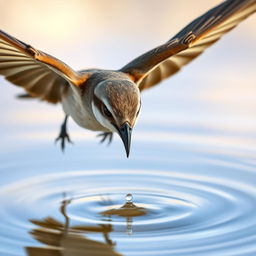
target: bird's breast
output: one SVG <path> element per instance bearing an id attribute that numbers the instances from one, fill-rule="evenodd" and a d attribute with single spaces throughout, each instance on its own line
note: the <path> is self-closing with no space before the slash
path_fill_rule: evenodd
<path id="1" fill-rule="evenodd" d="M 62 100 L 62 104 L 64 112 L 68 115 L 71 116 L 74 121 L 80 126 L 87 129 L 95 131 L 104 131 L 102 132 L 109 131 L 99 123 L 93 115 L 92 111 L 89 108 L 88 104 L 83 104 L 80 99 L 77 98 L 72 91 L 69 91 L 66 95 Z"/>

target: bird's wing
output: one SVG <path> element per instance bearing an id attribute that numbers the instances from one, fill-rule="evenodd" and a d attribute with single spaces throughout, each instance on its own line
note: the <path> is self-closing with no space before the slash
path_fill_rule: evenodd
<path id="1" fill-rule="evenodd" d="M 62 96 L 65 92 L 69 83 L 79 86 L 85 82 L 87 78 L 86 74 L 77 73 L 64 63 L 57 59 L 24 43 L 17 39 L 0 30 L 0 74 L 4 76 L 8 80 L 14 84 L 22 87 L 32 96 L 40 98 L 49 102 L 56 103 L 60 101 Z"/>
<path id="2" fill-rule="evenodd" d="M 138 85 L 141 91 L 157 84 L 164 79 L 176 73 L 185 65 L 201 54 L 205 49 L 221 38 L 222 35 L 234 28 L 237 24 L 256 11 L 256 0 L 227 0 L 193 21 L 166 43 L 140 56 L 125 66 L 120 71 L 127 73 Z"/>

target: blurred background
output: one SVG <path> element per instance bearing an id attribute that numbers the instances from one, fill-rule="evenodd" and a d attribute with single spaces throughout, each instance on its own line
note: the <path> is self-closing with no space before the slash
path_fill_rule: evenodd
<path id="1" fill-rule="evenodd" d="M 220 2 L 219 0 L 181 0 L 177 1 L 165 0 L 96 0 L 92 1 L 80 0 L 69 1 L 29 0 L 20 1 L 16 0 L 0 1 L 0 20 L 2 29 L 21 40 L 62 60 L 75 69 L 97 67 L 109 69 L 118 69 L 134 58 L 169 39 L 193 19 Z M 222 133 L 211 142 L 215 144 L 226 142 L 231 146 L 241 143 L 243 147 L 255 145 L 256 139 L 256 84 L 255 17 L 250 17 L 212 46 L 202 55 L 176 75 L 150 90 L 143 93 L 143 104 L 141 118 L 134 132 L 133 148 L 130 160 L 146 148 L 139 145 L 141 141 L 148 142 L 156 140 L 164 141 L 168 138 L 172 140 L 197 142 L 200 138 L 196 134 Z M 55 165 L 59 166 L 59 161 L 65 161 L 78 153 L 87 161 L 88 147 L 92 145 L 99 158 L 109 154 L 124 157 L 121 141 L 116 139 L 112 147 L 99 146 L 94 133 L 80 128 L 71 119 L 68 128 L 75 145 L 68 145 L 66 155 L 63 157 L 58 147 L 53 146 L 53 141 L 59 133 L 59 128 L 64 116 L 59 105 L 55 106 L 34 100 L 16 100 L 15 95 L 23 91 L 7 82 L 1 76 L 0 80 L 1 88 L 0 101 L 1 107 L 0 118 L 1 122 L 0 131 L 1 136 L 0 159 L 3 164 L 16 154 L 24 161 L 31 161 L 31 150 L 39 150 L 41 157 L 59 159 Z M 151 135 L 158 131 L 156 136 Z"/>
<path id="2" fill-rule="evenodd" d="M 96 133 L 80 128 L 70 118 L 67 129 L 75 145 L 67 145 L 65 153 L 61 152 L 59 145 L 54 145 L 54 140 L 58 135 L 64 116 L 60 105 L 51 105 L 36 99 L 19 101 L 15 96 L 23 91 L 0 77 L 0 226 L 0 255 L 26 255 L 24 246 L 43 246 L 30 235 L 35 226 L 31 223 L 31 219 L 39 220 L 51 216 L 63 223 L 63 216 L 58 212 L 65 192 L 69 196 L 80 198 L 82 203 L 72 202 L 66 214 L 76 223 L 78 219 L 82 224 L 102 224 L 99 212 L 101 200 L 101 196 L 114 200 L 117 205 L 123 205 L 125 193 L 133 193 L 135 202 L 157 209 L 156 214 L 144 216 L 146 225 L 137 226 L 134 220 L 135 231 L 133 236 L 124 236 L 126 223 L 123 219 L 110 236 L 117 242 L 117 251 L 129 255 L 150 255 L 154 249 L 161 255 L 172 247 L 174 252 L 187 250 L 188 255 L 255 255 L 255 220 L 256 112 L 256 39 L 254 15 L 243 22 L 176 75 L 142 94 L 142 111 L 139 122 L 134 130 L 130 158 L 126 159 L 122 142 L 116 135 L 110 147 L 100 144 Z M 62 60 L 76 70 L 95 67 L 109 69 L 119 69 L 137 56 L 167 41 L 188 23 L 221 1 L 218 0 L 48 0 L 0 0 L 0 19 L 1 29 L 23 41 Z M 188 202 L 195 206 L 178 212 L 182 202 Z M 193 233 L 193 228 L 202 227 L 202 233 Z M 103 239 L 94 235 L 93 239 Z M 214 223 L 220 223 L 214 229 Z"/>

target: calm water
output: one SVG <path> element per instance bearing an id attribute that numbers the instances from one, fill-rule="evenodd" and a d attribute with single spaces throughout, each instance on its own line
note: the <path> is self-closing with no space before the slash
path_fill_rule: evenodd
<path id="1" fill-rule="evenodd" d="M 252 130 L 254 123 L 249 120 L 242 127 L 233 129 L 224 121 L 226 113 L 206 110 L 203 106 L 211 106 L 209 102 L 205 103 L 192 97 L 188 102 L 187 113 L 177 109 L 171 110 L 170 119 L 165 120 L 161 114 L 156 124 L 151 118 L 154 108 L 149 106 L 141 118 L 141 122 L 134 133 L 133 147 L 131 158 L 127 160 L 121 143 L 117 138 L 109 148 L 99 145 L 91 132 L 82 132 L 71 123 L 71 127 L 74 131 L 75 146 L 69 146 L 65 155 L 60 154 L 58 147 L 54 146 L 51 139 L 55 136 L 55 127 L 48 121 L 48 127 L 42 123 L 33 124 L 33 117 L 23 116 L 26 122 L 17 124 L 13 129 L 15 120 L 4 121 L 3 138 L 6 146 L 1 148 L 1 167 L 0 171 L 2 175 L 0 193 L 0 233 L 1 255 L 6 256 L 44 255 L 51 256 L 68 255 L 72 256 L 89 255 L 148 255 L 160 256 L 167 255 L 255 255 L 256 251 L 256 157 L 256 130 Z M 33 105 L 37 111 L 45 111 L 45 105 L 31 102 L 18 102 L 10 98 L 20 108 L 14 111 L 29 111 L 28 107 Z M 176 114 L 187 117 L 187 124 L 178 123 L 173 120 Z M 212 118 L 220 122 L 219 127 L 208 126 Z M 154 94 L 145 95 L 145 104 L 151 101 Z M 195 125 L 190 121 L 192 112 L 201 118 L 195 117 Z M 173 104 L 177 104 L 178 99 L 173 98 Z M 237 122 L 236 117 L 227 122 Z M 164 93 L 158 96 L 165 98 Z M 241 104 L 241 108 L 248 106 Z"/>
<path id="2" fill-rule="evenodd" d="M 142 115 L 134 132 L 130 158 L 126 159 L 122 143 L 117 136 L 111 146 L 99 145 L 94 133 L 79 128 L 73 122 L 69 123 L 70 136 L 76 144 L 69 145 L 64 155 L 53 142 L 58 133 L 62 115 L 60 107 L 54 107 L 35 101 L 19 101 L 13 97 L 20 91 L 0 78 L 0 142 L 0 256 L 110 256 L 116 255 L 133 256 L 256 256 L 256 93 L 255 58 L 255 25 L 251 22 L 240 26 L 179 74 L 143 95 Z M 16 6 L 18 2 L 10 1 L 11 5 L 7 8 L 4 23 L 6 30 L 23 36 L 23 40 L 31 37 L 32 43 L 41 49 L 60 57 L 65 56 L 71 66 L 82 68 L 88 66 L 119 67 L 138 54 L 166 40 L 187 22 L 198 14 L 190 7 L 179 24 L 177 20 L 181 14 L 167 0 L 163 6 L 153 1 L 148 7 L 152 12 L 146 18 L 145 4 L 138 5 L 137 17 L 129 18 L 132 14 L 120 16 L 120 28 L 114 18 L 109 19 L 104 16 L 106 7 L 111 14 L 111 5 L 102 7 L 102 13 L 96 15 L 102 3 L 93 11 L 88 11 L 90 19 L 83 21 L 85 9 L 79 8 L 81 19 L 69 18 L 63 14 L 63 21 L 76 21 L 75 26 L 81 25 L 71 36 L 60 37 L 67 30 L 53 27 L 49 35 L 41 31 L 44 25 L 47 32 L 56 20 L 62 20 L 55 17 L 58 7 L 46 24 L 43 16 L 31 24 L 23 8 L 34 6 L 31 10 L 38 10 L 38 6 L 33 4 Z M 138 22 L 145 22 L 146 29 L 154 14 L 158 14 L 155 20 L 161 22 L 148 31 L 138 26 Z M 23 30 L 18 27 L 17 17 L 25 23 Z M 172 31 L 162 25 L 174 23 Z M 200 7 L 200 11 L 210 7 L 211 3 Z M 72 12 L 68 6 L 66 12 L 76 14 L 78 10 Z M 94 23 L 94 27 L 89 28 L 84 25 Z M 101 43 L 103 36 L 106 41 L 104 47 Z M 30 11 L 37 16 L 41 14 L 37 11 Z M 20 17 L 13 11 L 15 6 Z M 81 33 L 86 28 L 84 39 Z M 192 18 L 187 15 L 193 11 Z M 182 6 L 189 3 L 182 1 Z M 35 23 L 36 29 L 30 28 Z M 176 5 L 179 1 L 171 1 Z M 145 36 L 140 32 L 145 30 Z M 81 40 L 73 39 L 79 36 Z M 134 33 L 137 38 L 135 44 Z"/>

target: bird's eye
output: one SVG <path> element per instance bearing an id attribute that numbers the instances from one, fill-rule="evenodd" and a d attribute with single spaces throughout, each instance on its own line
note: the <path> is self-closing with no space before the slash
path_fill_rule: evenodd
<path id="1" fill-rule="evenodd" d="M 109 117 L 113 117 L 111 113 L 107 108 L 106 106 L 103 106 L 103 112 L 105 116 Z"/>

